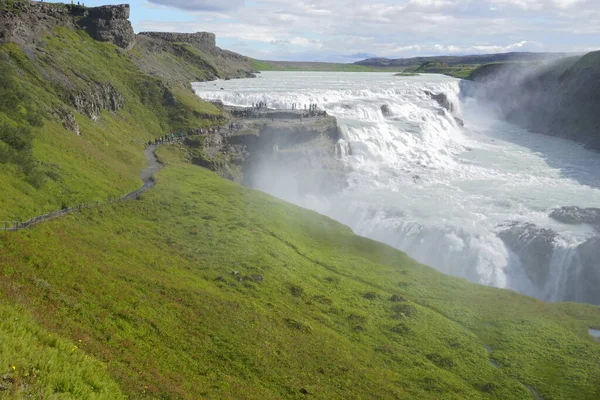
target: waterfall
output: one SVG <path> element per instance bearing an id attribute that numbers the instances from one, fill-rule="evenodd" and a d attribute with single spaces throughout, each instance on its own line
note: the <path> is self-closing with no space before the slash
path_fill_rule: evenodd
<path id="1" fill-rule="evenodd" d="M 550 301 L 569 299 L 588 301 L 587 297 L 574 294 L 583 283 L 572 276 L 589 277 L 589 267 L 578 267 L 580 246 L 597 234 L 586 224 L 567 225 L 548 217 L 553 208 L 570 205 L 589 207 L 600 204 L 600 185 L 594 172 L 600 170 L 600 156 L 568 141 L 534 134 L 497 120 L 480 104 L 468 97 L 467 85 L 456 79 L 437 75 L 414 77 L 398 77 L 383 73 L 263 73 L 260 79 L 221 82 L 222 90 L 218 90 L 210 83 L 195 84 L 196 91 L 203 98 L 220 100 L 229 105 L 248 106 L 260 101 L 273 108 L 286 109 L 296 105 L 314 104 L 338 118 L 342 138 L 335 146 L 335 156 L 345 164 L 346 186 L 335 193 L 302 195 L 301 190 L 281 190 L 280 184 L 293 185 L 291 171 L 278 171 L 285 179 L 267 179 L 257 188 L 327 215 L 348 225 L 358 234 L 389 244 L 406 252 L 412 257 L 445 273 L 463 277 L 478 283 L 517 290 Z M 520 235 L 527 233 L 532 243 L 529 247 L 517 246 Z"/>

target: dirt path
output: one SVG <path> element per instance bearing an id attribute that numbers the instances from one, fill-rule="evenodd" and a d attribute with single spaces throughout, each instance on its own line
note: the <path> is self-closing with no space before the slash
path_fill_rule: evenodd
<path id="1" fill-rule="evenodd" d="M 32 218 L 26 222 L 0 221 L 0 230 L 9 231 L 16 231 L 34 226 L 42 222 L 57 218 L 75 211 L 78 211 L 85 208 L 95 207 L 136 198 L 143 193 L 155 185 L 154 174 L 160 170 L 164 165 L 159 162 L 154 152 L 158 146 L 154 145 L 148 147 L 143 151 L 149 165 L 141 171 L 140 178 L 143 182 L 143 186 L 139 189 L 126 194 L 122 197 L 109 199 L 103 203 L 95 202 L 77 205 L 72 207 L 54 211 L 50 213 L 37 216 Z"/>
<path id="2" fill-rule="evenodd" d="M 153 178 L 154 174 L 160 170 L 164 165 L 159 162 L 154 152 L 158 146 L 154 145 L 148 147 L 143 151 L 149 165 L 140 172 L 140 179 L 144 182 L 143 188 L 151 187 L 153 184 Z"/>

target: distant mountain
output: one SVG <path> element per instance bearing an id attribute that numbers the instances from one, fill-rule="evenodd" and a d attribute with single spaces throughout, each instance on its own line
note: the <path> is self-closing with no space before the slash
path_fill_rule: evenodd
<path id="1" fill-rule="evenodd" d="M 356 62 L 354 64 L 363 66 L 376 67 L 396 67 L 420 65 L 425 63 L 436 62 L 442 62 L 451 65 L 482 64 L 505 62 L 527 62 L 551 60 L 573 55 L 568 53 L 540 53 L 518 52 L 511 52 L 509 53 L 457 56 L 440 56 L 418 57 L 394 59 L 384 58 L 371 58 Z"/>

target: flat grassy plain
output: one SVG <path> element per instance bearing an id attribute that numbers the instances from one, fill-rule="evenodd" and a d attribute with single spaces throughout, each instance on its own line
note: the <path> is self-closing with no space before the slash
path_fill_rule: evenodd
<path id="1" fill-rule="evenodd" d="M 358 65 L 358 64 L 331 63 L 317 62 L 297 62 L 275 61 L 267 61 L 251 60 L 253 67 L 259 71 L 311 71 L 334 72 L 397 72 L 399 76 L 416 76 L 422 73 L 429 73 L 442 74 L 462 79 L 469 79 L 471 72 L 479 67 L 479 64 L 467 65 L 458 65 L 454 66 L 446 65 L 426 66 L 422 65 L 392 66 L 387 67 Z"/>
<path id="2" fill-rule="evenodd" d="M 347 63 L 310 62 L 276 61 L 263 61 L 251 59 L 252 66 L 258 71 L 310 71 L 333 72 L 398 72 L 404 70 L 404 68 L 394 67 L 373 67 Z"/>
<path id="3" fill-rule="evenodd" d="M 173 146 L 160 147 L 158 154 L 169 165 L 157 175 L 157 186 L 136 200 L 84 211 L 14 234 L 0 234 L 0 293 L 3 304 L 25 311 L 40 330 L 51 332 L 78 346 L 95 364 L 101 363 L 125 395 L 135 398 L 249 399 L 303 398 L 302 387 L 315 398 L 532 399 L 526 385 L 533 387 L 545 399 L 597 399 L 600 395 L 600 346 L 586 333 L 590 327 L 600 327 L 600 307 L 571 304 L 549 304 L 511 292 L 468 283 L 418 264 L 400 251 L 353 234 L 349 228 L 328 218 L 230 182 L 184 161 L 184 152 Z M 25 371 L 37 362 L 33 355 L 22 357 L 18 368 Z M 63 388 L 46 379 L 44 390 L 62 393 Z M 0 364 L 0 376 L 7 372 L 8 364 Z M 40 372 L 30 386 L 45 378 Z M 7 331 L 4 323 L 2 335 L 20 336 Z"/>

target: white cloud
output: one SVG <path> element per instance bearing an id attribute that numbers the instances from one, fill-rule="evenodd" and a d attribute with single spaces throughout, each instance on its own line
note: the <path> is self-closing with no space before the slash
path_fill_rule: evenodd
<path id="1" fill-rule="evenodd" d="M 572 48 L 597 47 L 599 43 L 593 36 L 600 33 L 600 0 L 375 0 L 371 2 L 359 2 L 352 0 L 256 0 L 244 2 L 244 0 L 148 0 L 154 2 L 192 11 L 198 20 L 194 23 L 172 24 L 156 21 L 144 21 L 144 29 L 172 28 L 171 30 L 216 32 L 218 40 L 224 40 L 228 47 L 256 57 L 266 55 L 292 57 L 295 53 L 304 54 L 310 49 L 315 54 L 376 54 L 380 56 L 405 56 L 446 53 L 450 54 L 496 52 L 527 50 L 568 51 Z M 220 10 L 213 9 L 215 4 L 220 4 Z"/>
<path id="2" fill-rule="evenodd" d="M 506 45 L 476 45 L 472 46 L 450 45 L 436 45 L 432 48 L 439 53 L 454 54 L 477 53 L 502 53 L 516 51 L 520 50 L 527 46 L 540 48 L 543 47 L 541 44 L 534 42 L 524 40 L 518 42 Z"/>
<path id="3" fill-rule="evenodd" d="M 168 6 L 185 10 L 194 11 L 218 11 L 235 9 L 244 5 L 244 0 L 148 0 L 149 3 Z"/>

